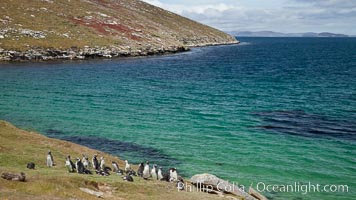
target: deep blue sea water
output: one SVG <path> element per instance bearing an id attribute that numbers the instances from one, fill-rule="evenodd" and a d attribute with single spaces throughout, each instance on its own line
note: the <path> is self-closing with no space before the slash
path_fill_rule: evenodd
<path id="1" fill-rule="evenodd" d="M 111 153 L 135 163 L 147 160 L 165 167 L 176 166 L 185 177 L 204 172 L 215 174 L 222 178 L 248 186 L 263 182 L 267 184 L 289 184 L 300 183 L 348 185 L 348 192 L 311 192 L 304 195 L 300 192 L 264 192 L 270 199 L 356 199 L 356 38 L 240 38 L 241 45 L 196 48 L 189 52 L 174 55 L 139 58 L 43 63 L 22 63 L 0 64 L 0 119 L 9 121 L 22 128 L 38 131 L 49 136 L 69 140 Z"/>

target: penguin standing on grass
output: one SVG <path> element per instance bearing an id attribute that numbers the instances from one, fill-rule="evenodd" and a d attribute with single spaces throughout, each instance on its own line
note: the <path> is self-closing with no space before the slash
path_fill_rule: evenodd
<path id="1" fill-rule="evenodd" d="M 79 157 L 78 159 L 77 157 L 76 161 L 76 165 L 75 163 L 76 167 L 77 173 L 83 174 L 85 170 L 84 166 Z"/>
<path id="2" fill-rule="evenodd" d="M 100 160 L 100 168 L 101 170 L 105 170 L 105 166 L 106 168 L 105 163 L 104 157 L 101 157 Z"/>
<path id="3" fill-rule="evenodd" d="M 144 165 L 143 163 L 140 163 L 138 169 L 137 173 L 139 175 L 137 176 L 143 177 Z"/>
<path id="4" fill-rule="evenodd" d="M 92 163 L 94 171 L 95 170 L 99 170 L 99 162 L 97 158 L 97 155 L 95 154 L 92 159 Z"/>
<path id="5" fill-rule="evenodd" d="M 147 161 L 145 167 L 144 165 L 143 176 L 141 176 L 145 179 L 148 179 L 150 176 L 149 165 L 149 161 Z"/>
<path id="6" fill-rule="evenodd" d="M 126 159 L 125 161 L 125 172 L 126 174 L 130 172 L 131 171 L 131 167 L 128 161 Z"/>
<path id="7" fill-rule="evenodd" d="M 157 178 L 158 180 L 162 180 L 163 178 L 162 171 L 162 167 L 159 167 L 157 174 Z"/>
<path id="8" fill-rule="evenodd" d="M 73 170 L 73 172 L 76 168 L 75 164 L 72 162 L 70 155 L 69 156 L 68 154 L 67 159 Z"/>
<path id="9" fill-rule="evenodd" d="M 151 175 L 153 180 L 158 180 L 157 167 L 157 165 L 153 165 L 152 169 L 151 170 Z"/>
<path id="10" fill-rule="evenodd" d="M 118 162 L 112 161 L 113 171 L 114 172 L 118 173 L 117 172 L 119 171 L 119 167 L 117 163 Z"/>
<path id="11" fill-rule="evenodd" d="M 170 182 L 170 170 L 166 171 L 168 172 L 163 173 L 163 178 L 160 180 L 163 181 Z"/>
<path id="12" fill-rule="evenodd" d="M 70 161 L 70 156 L 67 156 L 66 158 L 65 165 L 69 173 L 70 171 L 70 173 L 74 172 L 74 169 L 72 164 L 73 164 L 71 160 Z"/>
<path id="13" fill-rule="evenodd" d="M 118 163 L 114 161 L 112 161 L 113 171 L 114 172 L 118 175 L 120 175 L 120 176 L 124 174 L 123 170 L 120 169 Z"/>
<path id="14" fill-rule="evenodd" d="M 90 162 L 87 156 L 83 154 L 83 158 L 82 161 L 85 168 L 89 169 L 90 166 Z"/>
<path id="15" fill-rule="evenodd" d="M 53 157 L 51 151 L 48 151 L 47 158 L 46 159 L 46 163 L 47 167 L 53 167 L 54 166 L 54 162 Z"/>
<path id="16" fill-rule="evenodd" d="M 169 178 L 170 176 L 169 182 L 173 182 L 178 181 L 178 177 L 177 170 L 176 168 L 170 168 L 169 173 Z"/>

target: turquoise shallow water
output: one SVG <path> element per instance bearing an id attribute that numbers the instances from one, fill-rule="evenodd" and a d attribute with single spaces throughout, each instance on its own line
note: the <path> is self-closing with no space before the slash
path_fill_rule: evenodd
<path id="1" fill-rule="evenodd" d="M 68 62 L 0 64 L 0 119 L 9 121 L 20 127 L 39 131 L 43 134 L 72 141 L 109 152 L 136 163 L 146 160 L 168 167 L 175 166 L 187 177 L 200 172 L 212 173 L 224 178 L 247 186 L 261 182 L 268 184 L 305 184 L 309 182 L 316 184 L 340 184 L 349 186 L 349 193 L 312 192 L 304 195 L 299 192 L 264 192 L 269 198 L 277 199 L 355 199 L 356 195 L 356 38 L 241 38 L 241 45 L 198 48 L 186 53 L 158 57 Z"/>

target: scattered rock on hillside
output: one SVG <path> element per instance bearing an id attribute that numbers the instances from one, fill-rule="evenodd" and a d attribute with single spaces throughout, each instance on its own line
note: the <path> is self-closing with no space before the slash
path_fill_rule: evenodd
<path id="1" fill-rule="evenodd" d="M 20 174 L 4 173 L 0 176 L 3 178 L 10 181 L 18 181 L 25 182 L 26 177 L 24 173 L 22 171 Z"/>
<path id="2" fill-rule="evenodd" d="M 88 188 L 79 188 L 80 190 L 84 192 L 95 196 L 99 198 L 103 197 L 104 193 L 103 192 L 99 192 L 92 190 Z"/>

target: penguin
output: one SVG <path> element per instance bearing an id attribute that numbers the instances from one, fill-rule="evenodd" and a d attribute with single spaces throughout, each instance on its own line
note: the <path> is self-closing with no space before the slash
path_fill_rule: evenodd
<path id="1" fill-rule="evenodd" d="M 83 163 L 81 162 L 80 158 L 77 158 L 76 161 L 76 165 L 75 163 L 76 167 L 77 173 L 83 174 L 85 170 L 84 167 Z"/>
<path id="2" fill-rule="evenodd" d="M 148 179 L 150 177 L 149 166 L 149 161 L 147 161 L 143 171 L 143 176 L 141 176 L 145 179 Z"/>
<path id="3" fill-rule="evenodd" d="M 105 176 L 111 175 L 110 174 L 110 172 L 108 172 L 113 170 L 111 168 L 106 166 L 105 163 L 104 157 L 101 157 L 100 160 L 100 165 L 98 170 L 102 172 L 101 173 Z"/>
<path id="4" fill-rule="evenodd" d="M 27 168 L 30 169 L 35 169 L 35 163 L 31 162 L 27 164 Z"/>
<path id="5" fill-rule="evenodd" d="M 107 171 L 105 172 L 110 173 L 108 172 L 113 170 L 109 167 L 105 166 L 103 170 L 103 171 Z"/>
<path id="6" fill-rule="evenodd" d="M 169 182 L 173 182 L 178 181 L 178 176 L 176 168 L 170 168 L 169 172 L 169 176 L 170 176 Z"/>
<path id="7" fill-rule="evenodd" d="M 177 189 L 180 190 L 184 190 L 185 186 L 184 182 L 180 181 L 179 180 L 176 184 Z"/>
<path id="8" fill-rule="evenodd" d="M 74 171 L 72 164 L 73 164 L 71 160 L 70 161 L 70 156 L 67 156 L 66 158 L 65 165 L 69 173 L 75 172 Z"/>
<path id="9" fill-rule="evenodd" d="M 124 174 L 123 170 L 119 169 L 117 172 L 116 170 L 116 174 L 120 176 L 124 175 Z"/>
<path id="10" fill-rule="evenodd" d="M 162 171 L 162 167 L 159 167 L 157 175 L 157 179 L 160 180 L 164 179 L 163 178 Z"/>
<path id="11" fill-rule="evenodd" d="M 156 169 L 157 166 L 155 165 L 154 164 L 151 170 L 151 176 L 153 180 L 158 180 L 158 177 Z"/>
<path id="12" fill-rule="evenodd" d="M 131 169 L 131 167 L 127 160 L 125 160 L 125 173 L 128 173 Z"/>
<path id="13" fill-rule="evenodd" d="M 113 171 L 114 172 L 118 172 L 119 171 L 119 167 L 117 163 L 118 162 L 112 161 Z"/>
<path id="14" fill-rule="evenodd" d="M 92 159 L 92 163 L 93 167 L 94 170 L 98 170 L 99 168 L 99 163 L 97 159 L 97 155 L 95 154 Z"/>
<path id="15" fill-rule="evenodd" d="M 100 168 L 101 170 L 105 170 L 105 166 L 106 168 L 105 163 L 104 157 L 101 157 L 100 160 Z"/>
<path id="16" fill-rule="evenodd" d="M 180 176 L 178 176 L 178 181 L 183 182 L 184 184 L 184 179 Z"/>
<path id="17" fill-rule="evenodd" d="M 84 168 L 84 173 L 87 174 L 92 174 L 92 172 L 88 169 Z"/>
<path id="18" fill-rule="evenodd" d="M 97 171 L 96 169 L 96 174 L 103 176 L 108 176 L 111 174 L 107 171 L 106 171 L 98 169 Z"/>
<path id="19" fill-rule="evenodd" d="M 170 171 L 169 170 L 163 174 L 163 178 L 160 180 L 163 181 L 170 182 Z"/>
<path id="20" fill-rule="evenodd" d="M 70 155 L 68 155 L 67 158 L 73 170 L 73 172 L 76 168 L 75 164 L 72 162 Z"/>
<path id="21" fill-rule="evenodd" d="M 138 176 L 137 175 L 135 171 L 131 169 L 128 173 L 128 175 L 134 176 Z"/>
<path id="22" fill-rule="evenodd" d="M 87 156 L 83 154 L 83 159 L 82 160 L 84 167 L 88 169 L 90 166 L 90 162 Z"/>
<path id="23" fill-rule="evenodd" d="M 47 157 L 46 161 L 47 167 L 53 167 L 54 166 L 54 162 L 53 157 L 51 153 L 51 151 L 48 151 Z"/>
<path id="24" fill-rule="evenodd" d="M 144 164 L 142 163 L 140 163 L 138 169 L 137 173 L 138 175 L 138 176 L 142 177 L 143 176 Z"/>
<path id="25" fill-rule="evenodd" d="M 134 181 L 132 177 L 129 175 L 127 175 L 123 177 L 123 180 L 130 182 L 133 182 Z"/>

